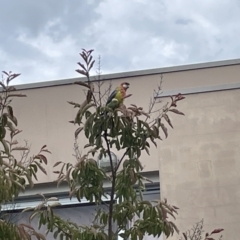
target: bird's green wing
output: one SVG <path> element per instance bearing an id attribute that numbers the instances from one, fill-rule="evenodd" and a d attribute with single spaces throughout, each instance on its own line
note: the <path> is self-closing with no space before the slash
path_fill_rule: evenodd
<path id="1" fill-rule="evenodd" d="M 117 90 L 114 90 L 111 94 L 107 100 L 106 105 L 108 105 L 115 97 L 117 93 Z"/>
<path id="2" fill-rule="evenodd" d="M 114 98 L 113 99 L 107 106 L 109 108 L 113 109 L 113 110 L 117 108 L 119 106 L 119 102 L 118 99 Z"/>

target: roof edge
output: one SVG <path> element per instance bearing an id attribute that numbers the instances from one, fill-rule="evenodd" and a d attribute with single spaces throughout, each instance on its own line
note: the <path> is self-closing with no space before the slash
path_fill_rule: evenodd
<path id="1" fill-rule="evenodd" d="M 181 71 L 197 70 L 198 69 L 211 68 L 227 66 L 236 65 L 240 65 L 240 59 L 233 59 L 229 60 L 215 61 L 211 62 L 199 63 L 185 65 L 181 65 L 168 67 L 156 68 L 152 69 L 142 70 L 133 71 L 108 74 L 101 75 L 101 80 L 112 80 L 121 78 L 134 77 L 147 75 L 151 75 L 167 73 Z M 86 79 L 83 77 L 79 77 L 77 78 L 73 78 L 58 80 L 39 82 L 34 83 L 24 84 L 15 85 L 16 89 L 19 90 L 31 89 L 49 87 L 74 84 L 74 82 Z M 95 81 L 99 78 L 96 76 L 92 76 L 90 81 Z"/>

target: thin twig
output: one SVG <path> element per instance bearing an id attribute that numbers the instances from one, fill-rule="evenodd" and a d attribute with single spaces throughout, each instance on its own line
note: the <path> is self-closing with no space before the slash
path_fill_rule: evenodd
<path id="1" fill-rule="evenodd" d="M 101 82 L 101 57 L 99 54 L 98 61 L 97 74 L 98 78 L 97 83 L 96 83 L 98 87 L 98 93 L 97 91 L 98 95 L 98 99 L 99 97 L 98 101 L 100 105 L 101 106 L 102 106 L 101 99 L 101 87 L 103 84 L 103 82 Z"/>
<path id="2" fill-rule="evenodd" d="M 150 116 L 153 112 L 152 111 L 156 103 L 158 103 L 159 100 L 155 97 L 159 95 L 162 89 L 161 86 L 162 86 L 163 78 L 163 74 L 162 76 L 161 74 L 160 79 L 161 77 L 160 82 L 158 86 L 157 91 L 155 90 L 153 91 L 153 95 L 151 99 L 150 100 L 148 113 Z M 145 120 L 145 123 L 149 118 L 149 116 L 147 116 Z"/>

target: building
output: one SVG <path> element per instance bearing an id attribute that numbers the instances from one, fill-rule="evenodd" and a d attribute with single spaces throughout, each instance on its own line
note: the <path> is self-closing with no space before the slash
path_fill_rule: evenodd
<path id="1" fill-rule="evenodd" d="M 172 114 L 171 118 L 174 126 L 174 130 L 169 129 L 169 137 L 158 144 L 158 148 L 151 148 L 151 157 L 146 155 L 141 159 L 144 166 L 144 173 L 152 178 L 153 184 L 149 185 L 148 198 L 166 197 L 168 202 L 180 207 L 176 225 L 183 231 L 187 230 L 196 222 L 204 218 L 206 231 L 210 231 L 216 228 L 224 228 L 224 239 L 239 240 L 238 231 L 240 219 L 240 103 L 240 59 L 231 60 L 156 69 L 113 74 L 103 76 L 105 81 L 112 80 L 112 84 L 116 86 L 124 80 L 132 84 L 128 92 L 134 94 L 131 98 L 131 103 L 135 102 L 144 108 L 148 107 L 149 101 L 152 91 L 158 84 L 163 74 L 163 93 L 158 96 L 164 102 L 169 100 L 168 96 L 180 93 L 186 95 L 186 99 L 179 103 L 178 109 L 185 113 L 185 117 Z M 67 197 L 68 189 L 63 185 L 57 189 L 55 181 L 56 175 L 52 173 L 54 164 L 58 161 L 74 161 L 73 153 L 74 135 L 75 127 L 67 122 L 75 117 L 75 111 L 66 101 L 81 102 L 84 96 L 80 86 L 71 84 L 79 79 L 69 79 L 57 81 L 20 85 L 16 88 L 29 97 L 14 102 L 15 115 L 19 118 L 19 128 L 25 130 L 20 138 L 27 139 L 31 146 L 32 152 L 37 152 L 42 145 L 46 144 L 52 153 L 48 158 L 47 176 L 39 174 L 39 180 L 34 189 L 28 191 L 20 197 L 17 205 L 18 209 L 36 204 L 35 194 L 39 192 L 52 195 L 59 196 L 63 205 L 76 207 L 76 200 L 70 202 Z M 170 239 L 177 239 L 180 237 L 176 236 Z M 85 142 L 81 139 L 80 144 Z M 86 209 L 80 212 L 85 213 Z"/>

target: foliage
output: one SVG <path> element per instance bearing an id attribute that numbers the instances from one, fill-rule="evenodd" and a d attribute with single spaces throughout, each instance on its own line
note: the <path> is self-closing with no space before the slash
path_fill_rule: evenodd
<path id="1" fill-rule="evenodd" d="M 203 225 L 204 221 L 202 219 L 201 221 L 195 224 L 192 228 L 192 229 L 187 231 L 182 234 L 183 235 L 180 240 L 218 240 L 216 239 L 221 240 L 222 239 L 222 235 L 217 238 L 218 239 L 214 238 L 213 234 L 214 235 L 217 234 L 223 231 L 225 229 L 221 229 L 221 228 L 213 230 L 209 235 L 209 233 L 205 233 L 205 237 L 204 234 Z"/>
<path id="2" fill-rule="evenodd" d="M 86 98 L 82 103 L 69 102 L 77 111 L 75 119 L 70 122 L 78 126 L 75 133 L 76 142 L 80 135 L 88 140 L 88 143 L 80 149 L 86 153 L 82 155 L 76 150 L 76 163 L 57 162 L 54 167 L 61 166 L 61 168 L 55 172 L 58 176 L 58 185 L 64 181 L 67 182 L 70 190 L 70 198 L 76 196 L 79 202 L 85 197 L 89 202 L 100 205 L 105 197 L 109 197 L 109 202 L 107 206 L 107 211 L 101 208 L 96 213 L 95 220 L 91 226 L 78 226 L 74 223 L 67 221 L 56 216 L 49 205 L 46 210 L 41 207 L 46 205 L 45 199 L 42 204 L 33 211 L 31 219 L 36 216 L 40 216 L 40 225 L 46 225 L 49 231 L 54 232 L 54 237 L 62 239 L 93 239 L 103 240 L 107 239 L 112 240 L 120 236 L 125 239 L 142 239 L 145 234 L 151 234 L 155 236 L 160 236 L 163 232 L 167 237 L 178 231 L 178 229 L 168 216 L 175 218 L 178 208 L 167 203 L 167 200 L 152 202 L 143 200 L 142 191 L 145 191 L 145 179 L 141 173 L 143 169 L 140 160 L 143 151 L 150 155 L 150 146 L 153 145 L 157 146 L 157 141 L 162 139 L 163 136 L 168 137 L 168 132 L 167 125 L 173 128 L 169 115 L 171 113 L 185 115 L 176 108 L 178 102 L 184 98 L 181 94 L 171 97 L 171 102 L 160 109 L 154 111 L 154 105 L 158 102 L 154 96 L 151 100 L 148 111 L 144 111 L 142 107 L 132 103 L 128 108 L 123 104 L 118 108 L 114 109 L 102 104 L 104 99 L 110 91 L 102 88 L 104 84 L 99 84 L 99 80 L 91 81 L 89 73 L 94 64 L 92 54 L 93 50 L 87 51 L 83 49 L 81 56 L 84 63 L 79 62 L 80 69 L 75 70 L 86 77 L 86 82 L 80 81 L 75 83 L 81 86 L 85 90 Z M 95 160 L 95 155 L 100 159 L 104 156 L 108 156 L 110 161 L 111 169 L 109 173 L 100 168 Z M 111 153 L 112 148 L 123 154 L 116 167 L 114 164 Z M 110 190 L 104 188 L 104 181 L 108 181 L 112 184 Z M 141 217 L 137 221 L 133 221 L 135 216 Z M 133 226 L 129 227 L 129 222 L 133 222 Z M 161 90 L 160 85 L 157 91 Z M 130 94 L 125 97 L 130 97 Z"/>
<path id="3" fill-rule="evenodd" d="M 47 164 L 47 159 L 44 153 L 49 152 L 44 145 L 38 154 L 28 158 L 29 150 L 27 145 L 23 147 L 18 145 L 18 142 L 15 137 L 22 132 L 16 128 L 18 123 L 11 105 L 13 98 L 21 97 L 25 97 L 27 96 L 16 92 L 15 87 L 9 85 L 12 80 L 21 74 L 15 74 L 3 72 L 4 76 L 0 84 L 2 89 L 0 97 L 0 143 L 1 141 L 0 152 L 0 208 L 4 204 L 10 203 L 22 192 L 24 192 L 27 186 L 33 187 L 34 183 L 33 184 L 34 179 L 37 180 L 37 173 L 39 169 L 46 174 L 46 172 L 42 164 Z M 3 218 L 0 221 L 0 239 L 30 239 L 33 234 L 39 239 L 46 239 L 42 234 L 38 233 L 28 224 L 21 224 L 17 225 Z"/>
<path id="4" fill-rule="evenodd" d="M 69 187 L 69 198 L 76 196 L 79 202 L 84 198 L 97 205 L 105 204 L 106 208 L 101 208 L 97 211 L 92 226 L 80 226 L 75 223 L 61 218 L 54 214 L 54 207 L 61 205 L 56 197 L 46 198 L 41 194 L 43 200 L 37 207 L 24 209 L 24 211 L 31 211 L 30 222 L 35 218 L 39 218 L 39 229 L 45 224 L 47 232 L 53 232 L 56 239 L 113 240 L 120 236 L 124 239 L 141 240 L 147 233 L 157 237 L 163 233 L 168 237 L 179 230 L 170 218 L 175 219 L 178 208 L 169 204 L 166 199 L 162 201 L 144 201 L 142 193 L 145 189 L 145 181 L 149 181 L 140 173 L 143 169 L 140 159 L 143 152 L 150 154 L 150 146 L 157 146 L 157 141 L 162 140 L 163 136 L 168 137 L 168 126 L 173 127 L 169 114 L 171 113 L 185 115 L 177 109 L 177 103 L 185 98 L 180 94 L 171 97 L 171 102 L 155 111 L 155 106 L 158 102 L 155 96 L 161 92 L 161 82 L 150 101 L 148 110 L 144 111 L 142 107 L 132 103 L 128 107 L 123 104 L 117 108 L 111 108 L 103 104 L 111 91 L 111 82 L 106 90 L 104 83 L 99 74 L 98 79 L 92 80 L 89 73 L 94 64 L 92 54 L 93 50 L 87 51 L 83 49 L 81 56 L 84 63 L 79 62 L 80 69 L 75 70 L 86 77 L 86 82 L 79 81 L 75 83 L 84 88 L 86 97 L 83 103 L 68 102 L 77 110 L 75 119 L 70 122 L 78 126 L 75 132 L 75 153 L 76 163 L 57 162 L 54 167 L 62 167 L 54 173 L 58 174 L 57 182 L 58 186 L 63 182 L 67 182 Z M 5 77 L 0 84 L 2 88 L 0 99 L 0 140 L 1 144 L 0 151 L 0 205 L 12 202 L 20 193 L 25 191 L 26 186 L 34 187 L 33 181 L 37 179 L 38 169 L 47 174 L 42 164 L 47 164 L 45 153 L 50 153 L 43 145 L 38 154 L 28 158 L 30 150 L 27 144 L 23 147 L 18 145 L 16 137 L 21 131 L 16 128 L 18 123 L 11 104 L 14 97 L 26 97 L 25 95 L 18 93 L 14 87 L 9 85 L 11 81 L 20 75 L 4 72 Z M 36 232 L 31 225 L 25 223 L 17 224 L 2 217 L 0 221 L 0 239 L 30 239 L 34 236 L 38 239 L 47 239 L 41 234 Z M 216 229 L 210 234 L 206 233 L 204 238 L 202 237 L 203 231 L 203 221 L 194 226 L 192 230 L 184 233 L 182 240 L 214 240 L 213 234 L 219 233 L 224 229 Z M 104 156 L 109 158 L 111 167 L 109 173 L 100 167 L 96 161 L 96 155 L 100 160 Z M 79 135 L 87 139 L 88 143 L 80 149 L 85 153 L 80 153 L 77 142 Z M 122 155 L 117 165 L 114 165 L 111 153 L 112 148 Z M 112 184 L 110 190 L 103 187 L 106 180 Z M 108 203 L 103 202 L 103 198 L 109 199 Z M 131 93 L 125 97 L 131 97 Z M 134 220 L 137 215 L 138 220 Z"/>

